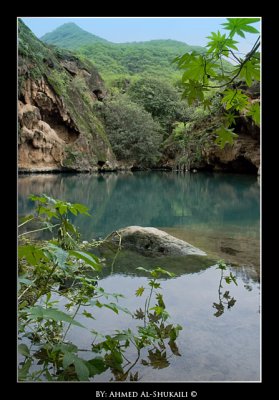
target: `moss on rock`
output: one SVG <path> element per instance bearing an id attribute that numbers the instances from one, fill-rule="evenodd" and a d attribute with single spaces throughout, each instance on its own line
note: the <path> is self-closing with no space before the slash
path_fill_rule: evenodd
<path id="1" fill-rule="evenodd" d="M 50 126 L 65 142 L 64 157 L 61 161 L 61 169 L 65 167 L 80 171 L 96 169 L 100 160 L 115 164 L 116 160 L 102 123 L 95 114 L 93 106 L 105 96 L 104 84 L 96 69 L 91 62 L 80 58 L 72 52 L 45 45 L 37 39 L 27 26 L 19 18 L 18 23 L 18 49 L 19 59 L 18 66 L 19 100 L 25 104 L 29 103 L 39 108 L 43 121 L 47 122 Z M 32 164 L 29 169 L 32 170 Z"/>

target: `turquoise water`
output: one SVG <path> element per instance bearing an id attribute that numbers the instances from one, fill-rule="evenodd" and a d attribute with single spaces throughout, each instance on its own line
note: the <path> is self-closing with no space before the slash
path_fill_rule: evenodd
<path id="1" fill-rule="evenodd" d="M 134 372 L 139 370 L 140 381 L 256 381 L 260 379 L 260 230 L 260 188 L 256 177 L 248 175 L 201 173 L 193 174 L 180 174 L 169 172 L 138 172 L 133 173 L 94 175 L 85 174 L 71 175 L 60 174 L 20 175 L 18 183 L 18 203 L 19 215 L 28 214 L 32 209 L 32 202 L 27 200 L 27 195 L 44 193 L 64 200 L 86 204 L 89 208 L 93 218 L 76 218 L 75 222 L 79 227 L 84 240 L 105 236 L 114 230 L 131 225 L 152 226 L 162 229 L 175 236 L 185 240 L 207 252 L 210 258 L 194 259 L 186 257 L 160 260 L 161 265 L 176 272 L 177 278 L 163 281 L 165 303 L 173 321 L 183 326 L 178 341 L 181 357 L 170 357 L 168 367 L 160 369 L 136 365 Z M 140 265 L 152 266 L 153 260 L 124 252 L 112 267 L 108 261 L 99 285 L 112 292 L 120 291 L 128 297 L 122 303 L 133 311 L 138 307 L 140 300 L 133 295 L 140 285 L 146 284 L 146 278 L 138 274 L 135 268 Z M 233 273 L 237 275 L 238 286 L 229 286 L 230 293 L 235 297 L 237 303 L 218 318 L 213 315 L 215 310 L 212 306 L 218 299 L 218 289 L 220 274 L 213 261 L 222 258 L 233 264 Z M 103 309 L 96 312 L 97 320 L 90 322 L 81 315 L 80 320 L 105 333 L 117 329 L 132 328 L 136 322 L 124 314 L 120 318 Z M 85 347 L 93 341 L 91 336 L 74 328 L 70 334 L 72 339 L 80 342 L 80 346 Z M 107 381 L 111 376 L 103 374 L 96 379 Z"/>

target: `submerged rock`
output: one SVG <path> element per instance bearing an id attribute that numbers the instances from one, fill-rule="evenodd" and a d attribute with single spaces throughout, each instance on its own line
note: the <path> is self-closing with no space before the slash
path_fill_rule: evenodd
<path id="1" fill-rule="evenodd" d="M 136 251 L 146 256 L 154 257 L 167 256 L 178 256 L 193 255 L 206 256 L 205 252 L 180 239 L 174 237 L 161 230 L 152 227 L 130 226 L 114 232 L 106 238 L 107 242 L 119 245 L 125 249 Z"/>

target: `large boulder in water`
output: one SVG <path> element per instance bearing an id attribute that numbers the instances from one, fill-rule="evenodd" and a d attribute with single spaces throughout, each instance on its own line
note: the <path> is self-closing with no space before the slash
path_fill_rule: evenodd
<path id="1" fill-rule="evenodd" d="M 161 230 L 152 227 L 130 226 L 114 232 L 106 238 L 106 241 L 116 245 L 121 245 L 122 248 L 136 251 L 146 256 L 154 257 L 167 256 L 178 256 L 193 255 L 206 256 L 205 252 L 180 239 L 174 237 Z"/>

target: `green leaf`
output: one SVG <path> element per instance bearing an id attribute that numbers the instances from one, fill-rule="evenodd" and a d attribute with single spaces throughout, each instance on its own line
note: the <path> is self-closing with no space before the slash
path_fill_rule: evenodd
<path id="1" fill-rule="evenodd" d="M 64 353 L 74 353 L 78 351 L 78 347 L 75 345 L 71 343 L 60 343 L 54 346 L 53 347 L 53 351 L 56 352 L 62 351 Z"/>
<path id="2" fill-rule="evenodd" d="M 46 203 L 47 201 L 47 199 L 43 196 L 29 195 L 31 196 L 28 196 L 29 199 L 35 202 L 36 201 L 40 202 L 41 203 Z"/>
<path id="3" fill-rule="evenodd" d="M 47 259 L 42 249 L 33 245 L 22 245 L 18 246 L 18 258 L 20 259 L 25 258 L 28 264 L 33 265 L 37 265 L 39 264 L 41 260 L 47 260 Z"/>
<path id="4" fill-rule="evenodd" d="M 117 330 L 117 334 L 113 336 L 113 338 L 119 341 L 127 340 L 127 339 L 129 340 L 134 338 L 134 336 L 130 328 L 126 330 L 121 331 Z"/>
<path id="5" fill-rule="evenodd" d="M 75 370 L 80 381 L 88 381 L 89 375 L 89 370 L 85 361 L 80 358 L 76 357 L 74 361 Z"/>
<path id="6" fill-rule="evenodd" d="M 78 210 L 77 212 L 76 208 L 71 205 L 67 207 L 69 208 L 68 209 L 73 215 L 77 216 L 78 214 Z"/>
<path id="7" fill-rule="evenodd" d="M 161 287 L 160 283 L 153 281 L 155 280 L 150 280 L 152 281 L 149 281 L 148 285 L 156 289 L 161 288 Z M 160 275 L 154 275 L 157 277 Z"/>
<path id="8" fill-rule="evenodd" d="M 32 363 L 32 362 L 31 358 L 28 358 L 24 363 L 22 367 L 19 369 L 18 373 L 18 377 L 20 381 L 25 380 L 27 376 Z"/>
<path id="9" fill-rule="evenodd" d="M 22 355 L 27 357 L 30 356 L 30 352 L 29 349 L 26 344 L 21 344 L 19 345 L 18 346 L 18 350 L 21 355 L 22 353 Z"/>
<path id="10" fill-rule="evenodd" d="M 86 317 L 88 318 L 95 319 L 92 314 L 88 312 L 85 310 L 83 310 L 82 314 Z"/>
<path id="11" fill-rule="evenodd" d="M 103 306 L 109 309 L 110 309 L 117 314 L 119 313 L 119 307 L 114 303 L 110 303 L 108 304 L 103 304 Z"/>
<path id="12" fill-rule="evenodd" d="M 235 138 L 239 136 L 233 132 L 232 129 L 231 129 L 226 128 L 223 126 L 219 128 L 214 132 L 217 136 L 217 137 L 214 142 L 222 148 L 224 148 L 224 147 L 226 143 L 233 144 Z"/>
<path id="13" fill-rule="evenodd" d="M 165 306 L 165 303 L 164 303 L 162 294 L 158 293 L 157 292 L 156 297 L 157 301 L 159 306 L 163 308 L 163 309 L 167 308 Z"/>
<path id="14" fill-rule="evenodd" d="M 52 261 L 60 268 L 63 269 L 65 269 L 65 263 L 69 255 L 69 253 L 61 248 L 62 247 L 57 246 L 52 243 L 48 243 L 45 249 L 50 253 Z"/>
<path id="15" fill-rule="evenodd" d="M 85 328 L 82 324 L 72 319 L 72 316 L 61 311 L 57 309 L 52 308 L 48 308 L 46 309 L 41 306 L 37 305 L 39 306 L 36 306 L 24 309 L 27 313 L 31 319 L 43 318 L 44 319 L 51 319 L 55 321 L 62 321 L 70 323 L 73 325 Z"/>
<path id="16" fill-rule="evenodd" d="M 52 210 L 47 207 L 40 206 L 38 209 L 38 211 L 39 215 L 44 214 L 45 214 L 50 218 L 54 217 L 57 218 L 58 218 L 57 212 Z"/>
<path id="17" fill-rule="evenodd" d="M 226 266 L 225 262 L 220 260 L 219 262 L 218 260 L 218 267 L 215 269 L 226 270 L 227 268 L 227 264 Z"/>
<path id="18" fill-rule="evenodd" d="M 157 268 L 151 271 L 151 275 L 155 274 L 157 276 L 159 274 L 166 275 L 170 277 L 175 277 L 175 274 L 170 272 L 166 270 L 161 268 L 162 267 L 155 267 Z"/>
<path id="19" fill-rule="evenodd" d="M 60 214 L 63 215 L 67 212 L 67 206 L 66 204 L 62 204 L 57 207 L 59 211 Z"/>
<path id="20" fill-rule="evenodd" d="M 151 308 L 150 309 L 150 310 L 154 310 L 157 315 L 161 315 L 163 313 L 164 309 L 164 308 L 159 306 L 155 306 Z"/>
<path id="21" fill-rule="evenodd" d="M 88 360 L 86 363 L 87 366 L 89 370 L 89 376 L 94 376 L 102 373 L 108 369 L 108 366 L 107 366 L 102 358 L 96 357 L 96 358 Z"/>
<path id="22" fill-rule="evenodd" d="M 191 79 L 188 83 L 184 83 L 184 91 L 182 95 L 182 98 L 187 98 L 188 104 L 191 105 L 195 102 L 194 101 L 198 100 L 202 102 L 204 101 L 204 92 L 208 90 L 209 89 L 204 88 L 203 84 L 192 80 Z"/>
<path id="23" fill-rule="evenodd" d="M 225 276 L 224 278 L 227 284 L 230 284 L 232 280 L 230 277 L 231 276 Z"/>
<path id="24" fill-rule="evenodd" d="M 177 346 L 175 341 L 174 340 L 170 340 L 168 343 L 171 350 L 173 354 L 175 354 L 177 356 L 181 356 L 181 354 L 180 354 Z"/>
<path id="25" fill-rule="evenodd" d="M 156 369 L 160 369 L 168 367 L 170 363 L 169 362 L 167 359 L 166 351 L 161 352 L 157 349 L 153 351 L 151 350 L 148 351 L 148 357 L 150 361 L 150 365 L 154 368 Z"/>
<path id="26" fill-rule="evenodd" d="M 240 71 L 239 77 L 245 79 L 246 82 L 249 88 L 252 84 L 253 80 L 260 81 L 260 66 L 257 60 L 248 60 L 243 66 Z"/>
<path id="27" fill-rule="evenodd" d="M 236 118 L 240 118 L 235 114 L 230 112 L 229 113 L 225 113 L 224 117 L 225 119 L 226 126 L 229 127 L 232 125 L 236 125 Z"/>
<path id="28" fill-rule="evenodd" d="M 236 302 L 237 301 L 233 298 L 229 300 L 228 303 L 228 308 L 229 308 L 233 307 Z"/>
<path id="29" fill-rule="evenodd" d="M 148 317 L 150 322 L 153 323 L 155 323 L 159 321 L 161 317 L 159 316 L 154 312 L 152 315 L 152 313 L 148 313 Z M 144 318 L 144 313 L 143 316 Z"/>
<path id="30" fill-rule="evenodd" d="M 141 287 L 138 288 L 135 293 L 137 297 L 139 296 L 143 296 L 142 295 L 145 289 L 142 285 Z"/>
<path id="31" fill-rule="evenodd" d="M 245 38 L 245 36 L 244 32 L 255 33 L 259 33 L 259 31 L 255 28 L 250 26 L 250 24 L 261 21 L 260 20 L 260 18 L 227 18 L 228 22 L 221 24 L 225 27 L 223 28 L 230 31 L 230 36 L 232 37 L 236 34 L 237 34 L 242 37 Z"/>
<path id="32" fill-rule="evenodd" d="M 99 259 L 94 255 L 88 252 L 82 251 L 78 251 L 72 250 L 68 252 L 70 253 L 69 254 L 76 257 L 76 258 L 81 259 L 87 264 L 91 266 L 94 270 L 101 271 L 102 267 L 99 263 Z"/>
<path id="33" fill-rule="evenodd" d="M 256 103 L 252 103 L 250 106 L 249 110 L 246 115 L 251 116 L 253 120 L 257 126 L 260 126 L 260 106 L 258 102 Z"/>
<path id="34" fill-rule="evenodd" d="M 210 112 L 211 108 L 210 108 L 212 105 L 212 101 L 209 99 L 204 99 L 203 103 L 202 103 L 204 110 L 208 109 Z"/>
<path id="35" fill-rule="evenodd" d="M 206 62 L 203 56 L 201 55 L 197 55 L 197 56 L 192 54 L 188 61 L 183 65 L 183 69 L 185 69 L 185 71 L 182 77 L 182 82 L 189 81 L 189 80 L 198 81 L 198 82 L 202 80 L 207 73 L 211 73 L 206 69 Z"/>
<path id="36" fill-rule="evenodd" d="M 73 206 L 80 214 L 84 214 L 88 216 L 90 216 L 90 214 L 88 212 L 89 208 L 86 206 L 82 204 L 77 203 L 73 203 L 75 204 L 72 204 L 72 208 Z"/>
<path id="37" fill-rule="evenodd" d="M 224 298 L 228 300 L 230 299 L 229 291 L 226 291 L 223 295 Z"/>
<path id="38" fill-rule="evenodd" d="M 73 364 L 75 359 L 76 359 L 77 356 L 74 353 L 70 352 L 65 352 L 63 358 L 63 368 L 66 369 L 69 365 Z"/>
<path id="39" fill-rule="evenodd" d="M 142 320 L 144 318 L 145 314 L 141 308 L 137 310 L 136 309 L 134 316 L 137 320 L 138 319 Z"/>
<path id="40" fill-rule="evenodd" d="M 120 367 L 122 371 L 121 363 L 122 365 L 123 359 L 123 358 L 120 351 L 117 351 L 115 350 L 111 352 L 112 362 L 113 360 L 113 365 L 114 367 L 118 367 L 118 368 Z"/>
<path id="41" fill-rule="evenodd" d="M 34 285 L 33 281 L 32 281 L 29 279 L 21 277 L 19 277 L 18 280 L 18 282 L 23 283 L 23 284 L 31 286 Z"/>
<path id="42" fill-rule="evenodd" d="M 232 281 L 233 281 L 236 286 L 238 286 L 236 279 L 236 275 L 235 277 L 230 271 L 230 277 Z"/>
<path id="43" fill-rule="evenodd" d="M 247 96 L 240 90 L 233 89 L 235 90 L 230 89 L 226 89 L 224 92 L 224 96 L 222 99 L 222 103 L 226 103 L 226 110 L 233 108 L 238 111 L 242 111 L 248 104 L 248 96 Z"/>
<path id="44" fill-rule="evenodd" d="M 119 305 L 115 303 L 109 302 L 111 303 L 100 303 L 99 300 L 91 300 L 90 303 L 92 306 L 96 306 L 100 308 L 104 307 L 109 309 L 118 314 L 119 310 L 131 315 L 133 315 L 128 309 Z"/>
<path id="45" fill-rule="evenodd" d="M 215 53 L 219 57 L 221 53 L 222 54 L 227 57 L 228 57 L 229 53 L 229 49 L 231 48 L 235 50 L 239 49 L 234 45 L 238 42 L 229 37 L 228 36 L 227 38 L 225 34 L 222 35 L 219 31 L 217 33 L 213 32 L 211 33 L 212 35 L 206 38 L 210 39 L 212 40 L 208 42 L 207 47 L 209 47 L 208 52 L 211 53 Z"/>
<path id="46" fill-rule="evenodd" d="M 191 54 L 189 53 L 185 53 L 185 54 L 179 57 L 177 57 L 171 62 L 176 63 L 177 63 L 179 68 L 183 68 L 188 63 L 191 58 Z"/>
<path id="47" fill-rule="evenodd" d="M 92 306 L 97 306 L 98 308 L 102 308 L 104 305 L 102 303 L 101 304 L 99 300 L 91 300 L 90 303 Z"/>
<path id="48" fill-rule="evenodd" d="M 70 223 L 68 219 L 67 219 L 63 221 L 63 225 L 64 225 L 66 231 L 69 232 L 74 233 L 72 234 L 78 235 L 78 231 L 76 227 L 71 223 Z"/>

